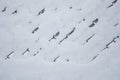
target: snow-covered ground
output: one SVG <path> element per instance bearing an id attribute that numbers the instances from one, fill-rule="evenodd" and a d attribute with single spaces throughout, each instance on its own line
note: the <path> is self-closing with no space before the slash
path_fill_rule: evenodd
<path id="1" fill-rule="evenodd" d="M 120 22 L 120 0 L 0 0 L 0 80 L 120 80 Z"/>

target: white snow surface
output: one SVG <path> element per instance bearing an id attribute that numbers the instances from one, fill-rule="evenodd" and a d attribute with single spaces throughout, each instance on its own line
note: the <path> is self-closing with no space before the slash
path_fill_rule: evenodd
<path id="1" fill-rule="evenodd" d="M 120 80 L 120 0 L 0 0 L 0 80 Z"/>

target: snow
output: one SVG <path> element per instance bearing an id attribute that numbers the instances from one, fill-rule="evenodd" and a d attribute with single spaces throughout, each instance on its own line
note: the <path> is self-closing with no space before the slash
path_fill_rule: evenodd
<path id="1" fill-rule="evenodd" d="M 119 80 L 120 70 L 119 71 L 120 63 L 120 23 L 120 0 L 0 0 L 0 80 Z"/>

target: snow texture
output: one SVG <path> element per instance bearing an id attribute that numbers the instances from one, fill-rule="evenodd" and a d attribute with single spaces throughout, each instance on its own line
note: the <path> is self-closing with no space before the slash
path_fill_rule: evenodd
<path id="1" fill-rule="evenodd" d="M 120 0 L 0 0 L 0 80 L 120 80 L 120 22 Z"/>

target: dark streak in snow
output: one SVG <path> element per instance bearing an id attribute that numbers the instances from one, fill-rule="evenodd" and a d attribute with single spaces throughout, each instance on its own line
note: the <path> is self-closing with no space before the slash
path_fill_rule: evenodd
<path id="1" fill-rule="evenodd" d="M 74 32 L 76 28 L 74 27 L 65 37 L 57 44 L 60 44 L 66 39 Z"/>
<path id="2" fill-rule="evenodd" d="M 17 12 L 17 11 L 16 9 L 13 13 L 12 11 L 12 14 L 16 14 Z"/>
<path id="3" fill-rule="evenodd" d="M 55 61 L 61 56 L 57 56 L 53 61 L 53 62 L 57 62 Z"/>
<path id="4" fill-rule="evenodd" d="M 114 37 L 112 41 L 111 41 L 107 44 L 106 44 L 105 48 L 104 48 L 100 51 L 103 51 L 109 48 L 109 47 L 112 43 L 116 43 L 116 39 L 120 37 L 119 36 L 115 36 L 117 37 Z"/>
<path id="5" fill-rule="evenodd" d="M 60 32 L 56 32 L 58 33 L 54 34 L 52 38 L 48 40 L 51 41 L 53 39 L 57 39 L 55 38 L 59 36 Z"/>
<path id="6" fill-rule="evenodd" d="M 6 59 L 10 59 L 10 56 L 15 52 L 13 51 L 9 53 L 5 59 L 6 61 Z"/>
<path id="7" fill-rule="evenodd" d="M 112 25 L 115 27 L 119 25 L 119 23 L 114 24 L 116 25 Z"/>
<path id="8" fill-rule="evenodd" d="M 32 32 L 33 35 L 39 28 L 40 27 L 36 27 Z"/>
<path id="9" fill-rule="evenodd" d="M 7 8 L 8 7 L 3 7 L 5 8 L 1 11 L 4 12 L 5 12 Z"/>
<path id="10" fill-rule="evenodd" d="M 98 54 L 94 56 L 91 61 L 95 60 L 99 55 L 100 54 Z"/>
<path id="11" fill-rule="evenodd" d="M 95 36 L 95 34 L 94 34 L 92 35 L 86 40 L 84 44 L 89 43 L 87 42 Z"/>
<path id="12" fill-rule="evenodd" d="M 21 54 L 23 55 L 28 52 L 30 52 L 29 48 L 28 48 Z"/>
<path id="13" fill-rule="evenodd" d="M 33 56 L 36 56 L 39 52 L 38 50 Z"/>
<path id="14" fill-rule="evenodd" d="M 38 16 L 44 13 L 45 12 L 45 8 L 43 8 L 38 14 Z"/>
<path id="15" fill-rule="evenodd" d="M 110 5 L 106 8 L 109 8 L 113 6 L 114 6 L 114 5 L 117 1 L 118 0 L 114 0 L 111 5 Z"/>
<path id="16" fill-rule="evenodd" d="M 95 26 L 96 22 L 97 24 L 99 19 L 97 18 L 94 20 L 93 20 L 92 24 L 89 25 L 89 27 L 91 27 Z"/>

